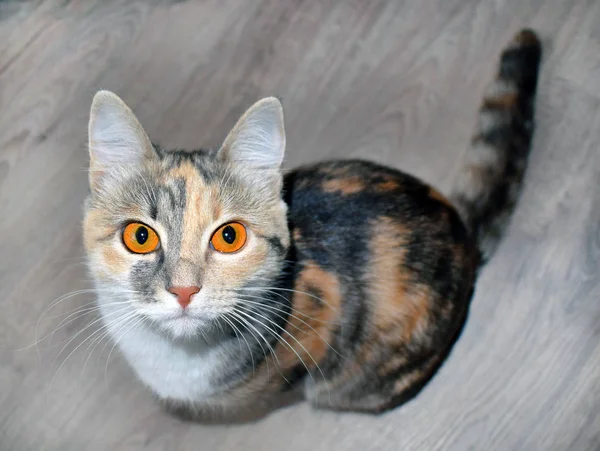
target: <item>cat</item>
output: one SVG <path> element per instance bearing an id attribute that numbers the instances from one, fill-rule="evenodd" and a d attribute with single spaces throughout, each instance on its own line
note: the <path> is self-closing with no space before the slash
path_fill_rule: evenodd
<path id="1" fill-rule="evenodd" d="M 378 413 L 400 405 L 416 395 L 442 364 L 463 328 L 478 271 L 497 246 L 519 194 L 533 134 L 534 104 L 542 45 L 533 30 L 521 30 L 502 53 L 497 76 L 483 100 L 478 127 L 457 180 L 448 197 L 414 177 L 376 163 L 357 160 L 323 162 L 285 172 L 281 168 L 286 143 L 282 106 L 276 98 L 261 99 L 241 117 L 218 150 L 166 150 L 152 143 L 131 110 L 114 94 L 102 90 L 94 96 L 89 120 L 90 192 L 85 204 L 84 243 L 105 327 L 141 381 L 166 405 L 178 412 L 231 412 L 254 407 L 295 390 L 315 407 L 335 410 Z"/>

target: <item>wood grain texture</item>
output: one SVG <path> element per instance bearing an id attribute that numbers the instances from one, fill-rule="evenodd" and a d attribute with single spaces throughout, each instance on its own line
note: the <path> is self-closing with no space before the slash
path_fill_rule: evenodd
<path id="1" fill-rule="evenodd" d="M 586 0 L 255 1 L 219 0 L 176 2 L 130 0 L 0 2 L 0 451 L 51 450 L 351 450 L 600 450 L 600 77 L 600 1 Z M 516 30 L 527 25 L 539 30 L 546 42 L 538 104 L 538 126 L 522 198 L 504 243 L 481 275 L 464 333 L 441 371 L 413 402 L 380 417 L 313 411 L 304 403 L 281 410 L 254 425 L 212 426 L 183 423 L 161 412 L 121 358 L 106 342 L 84 341 L 97 324 L 75 336 L 95 318 L 92 312 L 71 322 L 34 348 L 35 330 L 43 311 L 63 294 L 91 287 L 83 266 L 80 227 L 82 203 L 87 191 L 86 122 L 93 93 L 102 87 L 119 93 L 136 112 L 152 138 L 166 146 L 218 145 L 241 112 L 260 96 L 277 95 L 284 101 L 288 134 L 287 166 L 334 157 L 365 157 L 410 171 L 446 191 L 470 137 L 483 89 L 491 78 L 500 51 Z M 51 333 L 68 314 L 94 300 L 87 292 L 57 303 L 39 324 L 38 337 Z"/>

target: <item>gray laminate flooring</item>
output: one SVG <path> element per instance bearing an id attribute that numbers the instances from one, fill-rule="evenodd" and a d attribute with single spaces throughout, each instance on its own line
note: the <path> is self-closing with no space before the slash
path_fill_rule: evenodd
<path id="1" fill-rule="evenodd" d="M 527 0 L 179 1 L 0 1 L 0 451 L 82 450 L 418 450 L 600 450 L 600 0 Z M 33 348 L 37 325 L 43 311 L 61 295 L 91 287 L 82 263 L 81 212 L 87 189 L 86 125 L 91 98 L 100 87 L 116 91 L 132 106 L 153 139 L 169 147 L 217 146 L 240 113 L 262 95 L 279 95 L 284 101 L 288 133 L 287 166 L 328 158 L 366 157 L 410 171 L 443 189 L 447 188 L 470 136 L 481 94 L 494 72 L 498 54 L 514 31 L 530 25 L 542 33 L 546 46 L 539 91 L 538 126 L 522 197 L 506 240 L 481 275 L 465 331 L 442 370 L 414 401 L 380 417 L 312 411 L 305 403 L 281 410 L 256 424 L 231 426 L 185 424 L 162 413 L 116 351 L 109 355 L 113 345 L 84 340 L 93 327 L 76 336 L 95 316 L 78 317 Z M 88 292 L 68 297 L 47 312 L 37 328 L 38 338 L 50 333 L 72 312 L 94 300 Z"/>

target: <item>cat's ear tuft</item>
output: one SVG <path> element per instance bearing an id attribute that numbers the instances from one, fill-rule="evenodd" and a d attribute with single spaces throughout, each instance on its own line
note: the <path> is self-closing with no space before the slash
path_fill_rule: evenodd
<path id="1" fill-rule="evenodd" d="M 152 157 L 152 145 L 147 135 L 131 110 L 117 95 L 108 91 L 99 91 L 93 98 L 88 129 L 89 133 L 90 173 L 90 185 L 93 189 L 106 171 L 123 168 L 137 168 L 144 158 Z"/>
<path id="2" fill-rule="evenodd" d="M 239 120 L 227 137 L 220 151 L 222 156 L 232 162 L 238 162 L 252 167 L 270 169 L 278 169 L 281 165 L 284 156 L 286 139 L 285 135 L 283 111 L 280 101 L 273 96 L 259 101 L 249 108 Z"/>

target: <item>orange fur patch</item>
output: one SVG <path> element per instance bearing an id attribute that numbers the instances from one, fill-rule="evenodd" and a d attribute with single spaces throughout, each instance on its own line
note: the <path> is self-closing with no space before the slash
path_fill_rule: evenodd
<path id="1" fill-rule="evenodd" d="M 392 191 L 398 189 L 400 186 L 397 181 L 393 180 L 389 180 L 384 182 L 378 183 L 374 186 L 377 191 L 386 192 Z"/>
<path id="2" fill-rule="evenodd" d="M 496 97 L 485 98 L 483 104 L 483 108 L 488 109 L 496 110 L 498 109 L 503 110 L 510 109 L 516 106 L 519 94 L 516 92 L 509 92 Z"/>
<path id="3" fill-rule="evenodd" d="M 385 343 L 396 344 L 413 340 L 427 326 L 430 304 L 431 290 L 427 287 L 416 285 L 411 271 L 404 267 L 402 263 L 406 257 L 405 238 L 410 232 L 402 225 L 386 217 L 380 217 L 372 228 L 371 249 L 371 258 L 372 266 L 369 287 L 374 304 L 374 308 L 372 321 L 374 329 L 379 332 L 378 341 Z"/>
<path id="4" fill-rule="evenodd" d="M 128 268 L 128 263 L 126 259 L 116 250 L 108 243 L 102 250 L 102 256 L 104 260 L 106 268 L 109 271 L 113 274 L 118 274 L 126 272 Z"/>
<path id="5" fill-rule="evenodd" d="M 363 181 L 360 177 L 356 176 L 352 176 L 345 178 L 337 178 L 330 180 L 324 182 L 322 186 L 323 191 L 329 193 L 338 192 L 347 195 L 357 193 L 364 190 L 365 188 Z"/>
<path id="6" fill-rule="evenodd" d="M 112 226 L 108 226 L 105 221 L 104 212 L 97 210 L 90 210 L 86 215 L 84 219 L 83 236 L 84 246 L 89 253 L 98 246 L 100 240 L 110 236 L 116 232 L 116 228 Z"/>
<path id="7" fill-rule="evenodd" d="M 190 179 L 201 178 L 197 170 L 192 163 L 186 161 L 181 164 L 166 171 L 161 174 L 160 181 L 162 183 L 167 183 L 172 180 L 177 179 L 182 179 L 186 180 Z"/>
<path id="8" fill-rule="evenodd" d="M 187 162 L 168 172 L 168 178 L 172 180 L 179 178 L 185 180 L 186 198 L 186 203 L 183 218 L 182 234 L 180 248 L 180 258 L 192 261 L 196 261 L 198 256 L 198 251 L 202 248 L 198 244 L 198 240 L 201 235 L 203 228 L 212 220 L 211 209 L 206 205 L 210 198 L 207 194 L 207 188 L 202 178 L 195 167 L 191 163 Z"/>
<path id="9" fill-rule="evenodd" d="M 300 273 L 296 282 L 295 289 L 299 291 L 293 294 L 292 311 L 286 329 L 287 333 L 282 335 L 289 345 L 278 343 L 278 356 L 283 367 L 289 369 L 299 363 L 297 353 L 307 367 L 314 368 L 325 356 L 331 343 L 333 329 L 337 327 L 341 305 L 341 298 L 340 283 L 336 275 L 323 269 L 313 262 L 308 262 Z M 320 300 L 311 294 L 311 290 L 319 292 Z"/>
<path id="10" fill-rule="evenodd" d="M 424 376 L 426 375 L 426 372 L 421 369 L 416 369 L 395 381 L 393 389 L 393 394 L 399 394 L 403 392 L 414 384 L 418 381 Z"/>
<path id="11" fill-rule="evenodd" d="M 522 30 L 514 37 L 513 42 L 515 44 L 527 46 L 539 46 L 540 42 L 538 38 L 535 33 L 530 30 Z"/>

